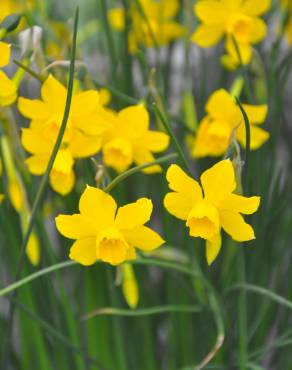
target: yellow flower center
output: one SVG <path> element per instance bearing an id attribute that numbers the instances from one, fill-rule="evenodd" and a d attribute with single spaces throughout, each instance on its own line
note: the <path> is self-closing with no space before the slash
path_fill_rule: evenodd
<path id="1" fill-rule="evenodd" d="M 132 147 L 129 141 L 122 138 L 117 138 L 105 144 L 103 151 L 105 164 L 114 168 L 119 172 L 121 172 L 125 170 L 131 165 L 133 156 L 132 151 Z"/>
<path id="2" fill-rule="evenodd" d="M 110 263 L 114 265 L 120 264 L 126 260 L 128 254 L 129 246 L 117 229 L 109 229 L 102 232 L 97 241 L 97 254 L 102 261 Z"/>
<path id="3" fill-rule="evenodd" d="M 215 146 L 218 150 L 224 150 L 228 144 L 232 130 L 228 122 L 223 121 L 219 120 L 216 120 L 212 122 L 208 128 L 207 133 L 211 142 L 213 147 Z"/>
<path id="4" fill-rule="evenodd" d="M 200 237 L 204 239 L 209 240 L 213 238 L 218 233 L 220 228 L 219 215 L 218 210 L 213 206 L 203 201 L 195 206 L 191 211 L 188 217 L 186 225 L 190 228 L 190 236 L 196 237 Z"/>
<path id="5" fill-rule="evenodd" d="M 235 14 L 231 15 L 229 20 L 227 23 L 227 33 L 229 34 L 233 34 L 236 39 L 237 42 L 246 43 L 250 41 L 251 32 L 252 20 L 250 17 L 240 13 Z"/>

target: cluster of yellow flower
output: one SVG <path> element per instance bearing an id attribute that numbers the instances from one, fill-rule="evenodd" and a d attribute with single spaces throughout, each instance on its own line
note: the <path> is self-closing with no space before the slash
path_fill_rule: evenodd
<path id="1" fill-rule="evenodd" d="M 73 189 L 75 178 L 73 168 L 75 159 L 93 156 L 102 150 L 105 164 L 119 172 L 125 171 L 132 163 L 143 164 L 154 160 L 152 153 L 163 151 L 167 148 L 169 141 L 168 136 L 164 133 L 149 130 L 149 115 L 143 104 L 124 108 L 118 113 L 104 106 L 99 93 L 95 89 L 82 92 L 78 91 L 73 95 L 69 117 L 61 148 L 58 153 L 50 177 L 50 182 L 53 189 L 64 196 Z M 65 87 L 50 74 L 42 86 L 41 93 L 42 100 L 32 100 L 24 98 L 19 98 L 18 107 L 21 113 L 31 120 L 30 127 L 22 130 L 22 143 L 25 149 L 33 155 L 26 160 L 30 172 L 35 175 L 44 174 L 59 131 L 63 115 L 67 92 Z M 158 165 L 145 169 L 145 172 L 150 173 L 161 171 Z"/>
<path id="2" fill-rule="evenodd" d="M 150 130 L 150 120 L 149 113 L 143 103 L 127 107 L 117 112 L 108 107 L 102 93 L 94 90 L 81 91 L 77 88 L 74 92 L 65 134 L 50 175 L 51 188 L 64 196 L 73 189 L 75 181 L 74 164 L 76 159 L 90 157 L 101 151 L 104 165 L 113 168 L 119 173 L 126 171 L 133 163 L 139 165 L 154 161 L 154 154 L 168 149 L 169 136 L 163 132 Z M 221 229 L 225 230 L 235 241 L 246 241 L 255 238 L 253 228 L 245 222 L 241 214 L 253 214 L 259 206 L 259 197 L 247 198 L 234 193 L 237 187 L 234 168 L 231 160 L 222 160 L 201 175 L 201 185 L 176 165 L 170 165 L 166 175 L 171 192 L 165 196 L 164 204 L 169 213 L 186 222 L 190 236 L 205 239 L 207 260 L 210 265 L 219 253 L 221 245 Z M 71 248 L 70 257 L 84 265 L 94 264 L 97 259 L 116 265 L 136 257 L 136 247 L 146 252 L 157 248 L 164 242 L 158 234 L 144 225 L 150 218 L 152 211 L 152 201 L 145 198 L 117 209 L 116 201 L 103 190 L 88 186 L 80 198 L 79 207 L 80 213 L 71 216 L 61 215 L 56 220 L 58 230 L 65 236 L 76 240 Z M 214 46 L 224 37 L 227 54 L 222 57 L 223 64 L 234 69 L 240 63 L 249 64 L 252 58 L 253 45 L 263 40 L 267 32 L 266 24 L 260 17 L 270 9 L 271 0 L 201 0 L 195 3 L 194 12 L 201 23 L 191 37 L 192 41 L 202 47 Z M 21 138 L 22 145 L 31 155 L 26 161 L 29 171 L 36 176 L 45 173 L 61 124 L 68 90 L 52 75 L 48 75 L 41 88 L 41 99 L 28 99 L 21 96 L 18 100 L 18 108 L 22 115 L 30 120 L 29 127 L 22 129 Z M 108 14 L 111 25 L 118 30 L 124 29 L 127 19 L 131 19 L 128 44 L 131 53 L 137 52 L 140 46 L 153 47 L 164 45 L 185 35 L 187 29 L 174 20 L 179 11 L 179 0 L 142 0 L 132 3 L 127 15 L 123 9 L 112 9 Z M 225 90 L 221 89 L 211 95 L 206 105 L 206 115 L 202 120 L 194 137 L 191 152 L 192 157 L 221 156 L 228 150 L 231 140 L 236 139 L 244 148 L 246 141 L 246 134 L 241 111 L 231 94 Z M 269 133 L 257 126 L 266 120 L 268 105 L 252 105 L 244 104 L 243 108 L 250 120 L 251 150 L 259 149 L 268 139 Z M 17 86 L 1 69 L 0 74 L 0 107 L 12 104 L 17 98 Z M 0 69 L 8 64 L 10 56 L 10 45 L 0 41 Z M 161 167 L 156 164 L 142 170 L 148 174 L 162 171 Z M 13 11 L 11 8 L 5 15 Z M 11 3 L 7 0 L 3 4 Z"/>

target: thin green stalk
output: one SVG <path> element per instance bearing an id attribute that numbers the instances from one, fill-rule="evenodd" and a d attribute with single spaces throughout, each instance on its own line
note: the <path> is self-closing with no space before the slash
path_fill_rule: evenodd
<path id="1" fill-rule="evenodd" d="M 134 0 L 138 9 L 147 26 L 150 36 L 152 39 L 155 49 L 158 50 L 159 48 L 159 46 L 154 33 L 152 29 L 151 25 L 144 10 L 142 5 L 141 4 L 139 0 Z"/>
<path id="2" fill-rule="evenodd" d="M 23 264 L 25 260 L 25 253 L 28 242 L 36 220 L 37 213 L 39 208 L 47 186 L 50 174 L 64 135 L 70 111 L 72 97 L 73 93 L 74 73 L 76 49 L 77 32 L 79 11 L 78 6 L 75 15 L 73 36 L 71 57 L 69 75 L 69 79 L 67 95 L 63 118 L 56 142 L 53 149 L 46 171 L 43 177 L 37 193 L 35 199 L 32 209 L 31 215 L 28 226 L 21 245 L 19 257 L 16 267 L 15 281 L 19 278 Z M 10 341 L 12 329 L 14 312 L 15 305 L 11 300 L 8 313 L 7 329 L 6 342 L 4 342 L 3 351 L 3 368 L 6 368 L 6 362 L 9 355 L 7 350 L 5 350 Z"/>
<path id="3" fill-rule="evenodd" d="M 151 162 L 146 163 L 132 168 L 117 176 L 111 183 L 106 186 L 104 190 L 105 192 L 109 192 L 122 181 L 126 178 L 144 169 L 152 166 L 155 165 L 166 162 L 177 157 L 177 156 L 176 152 L 172 154 L 166 155 Z"/>
<path id="4" fill-rule="evenodd" d="M 165 305 L 163 306 L 158 306 L 149 308 L 135 309 L 136 310 L 111 307 L 107 307 L 98 309 L 88 313 L 82 317 L 82 320 L 87 320 L 100 315 L 128 316 L 132 317 L 133 316 L 140 316 L 153 315 L 162 313 L 175 312 L 186 312 L 184 313 L 201 312 L 203 308 L 197 305 Z"/>
<path id="5" fill-rule="evenodd" d="M 96 88 L 104 88 L 108 89 L 111 93 L 122 101 L 128 104 L 132 104 L 134 105 L 139 103 L 139 100 L 132 97 L 126 94 L 125 94 L 116 88 L 109 84 L 99 82 L 99 81 L 94 80 L 92 81 Z"/>
<path id="6" fill-rule="evenodd" d="M 239 341 L 239 366 L 240 370 L 246 370 L 246 364 L 248 360 L 247 355 L 248 351 L 247 318 L 247 303 L 246 292 L 242 291 L 239 297 L 238 304 L 238 311 L 239 319 L 238 325 L 239 333 L 238 331 Z M 250 125 L 248 117 L 240 102 L 236 96 L 236 100 L 244 119 L 245 129 L 246 134 L 245 157 L 245 161 L 244 168 L 245 172 L 244 181 L 244 193 L 248 193 L 249 177 L 249 167 L 250 145 Z M 238 263 L 238 278 L 241 283 L 245 283 L 246 279 L 245 253 L 244 249 L 239 250 Z"/>
<path id="7" fill-rule="evenodd" d="M 129 12 L 129 8 L 128 1 L 126 0 L 122 0 L 124 10 L 125 14 L 125 26 L 123 34 L 124 38 L 124 61 L 123 66 L 125 74 L 125 88 L 128 93 L 133 93 L 133 89 L 132 68 L 132 56 L 129 52 L 129 35 L 131 24 L 131 18 Z"/>
<path id="8" fill-rule="evenodd" d="M 242 283 L 234 285 L 227 290 L 227 293 L 238 290 L 240 291 L 243 290 L 249 292 L 251 292 L 266 296 L 268 298 L 292 310 L 292 302 L 285 298 L 263 287 L 258 286 L 250 284 L 240 284 Z"/>
<path id="9" fill-rule="evenodd" d="M 246 364 L 248 359 L 247 356 L 248 349 L 247 346 L 247 312 L 246 308 L 247 304 L 246 293 L 244 290 L 240 294 L 238 301 L 238 330 L 239 352 L 239 370 L 246 370 Z M 245 264 L 244 251 L 240 249 L 238 257 L 238 277 L 240 282 L 246 282 Z"/>
<path id="10" fill-rule="evenodd" d="M 48 267 L 41 269 L 36 272 L 29 275 L 5 287 L 0 290 L 0 297 L 6 295 L 11 292 L 32 281 L 44 275 L 50 274 L 52 272 L 65 268 L 77 265 L 76 262 L 72 261 L 63 261 L 65 262 L 58 263 Z"/>
<path id="11" fill-rule="evenodd" d="M 18 300 L 14 300 L 14 301 L 18 308 L 33 320 L 49 334 L 67 347 L 72 351 L 76 353 L 80 356 L 85 360 L 97 366 L 101 369 L 105 368 L 100 362 L 93 358 L 87 355 L 83 349 L 71 343 L 69 339 L 68 339 L 59 332 L 52 326 L 20 302 Z"/>
<path id="12" fill-rule="evenodd" d="M 244 181 L 244 188 L 245 192 L 247 191 L 249 176 L 249 158 L 251 149 L 250 144 L 251 137 L 250 130 L 250 124 L 249 119 L 238 98 L 236 96 L 236 101 L 240 109 L 243 116 L 244 120 L 246 135 L 245 155 L 245 159 L 244 168 L 245 172 Z"/>
<path id="13" fill-rule="evenodd" d="M 113 80 L 116 85 L 117 79 L 117 60 L 113 37 L 112 32 L 112 30 L 108 21 L 108 17 L 107 2 L 106 0 L 101 0 L 101 19 L 103 23 L 106 35 L 107 44 L 109 53 L 111 58 L 111 67 L 113 79 Z"/>
<path id="14" fill-rule="evenodd" d="M 178 142 L 168 120 L 160 110 L 157 105 L 154 102 L 152 106 L 154 111 L 160 120 L 170 137 L 174 147 L 175 148 L 180 159 L 186 170 L 191 174 L 191 170 L 184 154 L 183 150 Z"/>
<path id="15" fill-rule="evenodd" d="M 13 62 L 15 64 L 36 79 L 41 83 L 43 83 L 44 82 L 46 78 L 37 73 L 24 64 L 20 62 L 19 61 L 14 59 Z"/>
<path id="16" fill-rule="evenodd" d="M 237 55 L 242 73 L 243 76 L 245 81 L 245 85 L 244 85 L 246 93 L 251 103 L 253 101 L 252 88 L 251 90 L 250 82 L 248 77 L 248 73 L 246 65 L 243 62 L 242 56 L 241 55 L 239 46 L 235 37 L 233 36 L 235 35 L 231 35 L 232 41 Z"/>
<path id="17" fill-rule="evenodd" d="M 146 265 L 157 266 L 161 268 L 165 268 L 185 274 L 192 277 L 200 278 L 206 287 L 209 291 L 209 300 L 210 304 L 214 317 L 217 328 L 218 333 L 216 342 L 214 347 L 208 354 L 204 359 L 198 366 L 197 369 L 201 369 L 208 363 L 209 363 L 221 347 L 223 343 L 224 337 L 224 325 L 221 310 L 215 294 L 214 290 L 212 286 L 202 275 L 195 271 L 190 269 L 188 266 L 161 260 L 141 258 L 139 259 L 126 262 L 138 265 Z M 24 285 L 40 276 L 45 275 L 59 269 L 65 268 L 77 264 L 71 261 L 66 261 L 59 264 L 54 265 L 39 271 L 36 273 L 32 274 L 16 283 L 13 284 L 1 290 L 0 291 L 0 296 L 2 296 Z"/>
<path id="18" fill-rule="evenodd" d="M 113 339 L 115 348 L 116 366 L 121 370 L 128 370 L 128 364 L 127 355 L 125 351 L 125 337 L 122 328 L 122 323 L 119 317 L 114 317 L 112 320 L 112 325 L 114 333 Z M 111 305 L 117 305 L 119 300 L 117 294 L 114 284 L 113 273 L 115 272 L 107 268 L 106 273 L 109 289 L 109 296 Z"/>

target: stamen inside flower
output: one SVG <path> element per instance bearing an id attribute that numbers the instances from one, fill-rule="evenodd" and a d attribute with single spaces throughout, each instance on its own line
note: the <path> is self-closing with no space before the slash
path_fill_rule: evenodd
<path id="1" fill-rule="evenodd" d="M 132 149 L 130 143 L 126 140 L 119 138 L 113 140 L 109 142 L 105 145 L 103 150 L 104 158 L 106 165 L 111 166 L 115 168 L 121 172 L 127 168 L 131 164 L 132 160 Z"/>
<path id="2" fill-rule="evenodd" d="M 97 255 L 102 261 L 112 263 L 110 264 L 116 265 L 121 263 L 128 259 L 128 252 L 130 247 L 120 234 L 117 229 L 108 229 L 103 232 L 97 239 Z"/>
<path id="3" fill-rule="evenodd" d="M 190 236 L 203 238 L 207 240 L 211 240 L 219 231 L 219 215 L 217 209 L 213 206 L 204 202 L 202 202 L 195 206 L 191 211 L 187 220 L 187 225 L 190 229 Z"/>
<path id="4" fill-rule="evenodd" d="M 230 18 L 229 22 L 227 24 L 227 31 L 229 34 L 233 34 L 238 42 L 248 43 L 250 41 L 251 29 L 252 22 L 250 17 L 243 14 L 233 14 Z"/>

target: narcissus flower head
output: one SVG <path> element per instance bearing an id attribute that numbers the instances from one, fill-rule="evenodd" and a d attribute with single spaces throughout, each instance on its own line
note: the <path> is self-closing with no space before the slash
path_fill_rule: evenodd
<path id="1" fill-rule="evenodd" d="M 247 64 L 250 60 L 252 55 L 252 45 L 257 43 L 263 40 L 267 32 L 267 28 L 265 23 L 260 17 L 270 8 L 271 0 L 201 0 L 195 3 L 194 12 L 200 20 L 202 22 L 194 33 L 192 37 L 193 42 L 197 43 L 200 47 L 209 47 L 215 45 L 226 35 L 227 51 L 231 51 L 232 36 L 236 39 L 243 62 Z"/>
<path id="2" fill-rule="evenodd" d="M 55 127 L 60 127 L 64 112 L 67 93 L 67 89 L 53 76 L 50 74 L 41 87 L 41 99 L 37 99 L 33 100 L 21 97 L 18 101 L 18 107 L 22 115 L 30 119 L 33 124 L 49 124 L 54 123 Z M 88 90 L 86 91 L 78 91 L 73 95 L 67 127 L 78 129 L 88 135 L 98 135 L 108 128 L 108 122 L 111 116 L 111 112 L 103 107 L 100 101 L 99 93 L 94 90 Z"/>
<path id="3" fill-rule="evenodd" d="M 79 204 L 79 209 L 80 213 L 72 215 L 59 215 L 56 219 L 57 228 L 61 234 L 70 239 L 76 239 L 70 250 L 70 258 L 84 265 L 90 265 L 95 263 L 99 259 L 113 265 L 117 265 L 129 260 L 136 258 L 136 248 L 146 251 L 150 251 L 157 248 L 164 243 L 163 239 L 155 232 L 144 224 L 149 221 L 153 208 L 151 200 L 146 198 L 142 198 L 133 203 L 118 208 L 116 203 L 112 196 L 97 188 L 87 186 L 80 199 Z"/>
<path id="4" fill-rule="evenodd" d="M 177 165 L 171 165 L 167 172 L 167 178 L 170 188 L 173 192 L 168 193 L 164 199 L 164 205 L 168 212 L 176 217 L 185 221 L 188 228 L 190 236 L 202 238 L 206 240 L 206 255 L 208 264 L 211 264 L 217 256 L 221 248 L 221 228 L 235 240 L 241 242 L 255 239 L 254 229 L 244 221 L 242 214 L 252 214 L 259 208 L 260 198 L 256 196 L 249 198 L 235 194 L 236 184 L 234 169 L 231 160 L 222 160 L 209 169 L 204 172 L 201 177 L 201 186 L 197 181 L 190 177 Z"/>
<path id="5" fill-rule="evenodd" d="M 118 172 L 122 172 L 128 169 L 133 162 L 139 165 L 154 161 L 153 153 L 161 152 L 167 148 L 169 143 L 169 137 L 165 133 L 149 130 L 149 114 L 143 104 L 127 107 L 119 112 L 114 119 L 112 127 L 105 135 L 102 149 L 104 162 L 107 166 L 112 167 Z M 145 173 L 153 173 L 161 171 L 160 165 L 155 165 L 144 170 Z"/>
<path id="6" fill-rule="evenodd" d="M 143 45 L 147 47 L 153 47 L 157 45 L 162 46 L 166 45 L 170 42 L 183 36 L 185 32 L 185 28 L 173 20 L 179 11 L 179 0 L 161 0 L 157 1 L 149 0 L 140 0 L 141 9 L 135 4 L 132 5 L 130 9 L 131 25 L 129 36 L 129 46 L 130 52 L 135 53 L 140 45 Z M 123 30 L 125 26 L 125 12 L 120 8 L 116 8 L 109 11 L 109 19 L 112 26 L 119 31 Z"/>
<path id="7" fill-rule="evenodd" d="M 282 0 L 281 3 L 282 7 L 288 12 L 289 12 L 289 18 L 288 22 L 286 26 L 286 32 L 289 44 L 292 46 L 292 2 L 289 0 Z"/>
<path id="8" fill-rule="evenodd" d="M 0 71 L 0 106 L 7 106 L 11 104 L 16 100 L 17 94 L 17 88 L 15 84 L 12 80 L 10 80 L 6 73 L 1 70 Z M 10 45 L 4 42 L 0 41 L 0 68 L 2 68 L 6 66 L 9 62 L 10 58 Z"/>
<path id="9" fill-rule="evenodd" d="M 206 105 L 206 115 L 201 122 L 198 129 L 192 149 L 192 154 L 194 157 L 215 156 L 219 156 L 224 155 L 228 148 L 232 134 L 244 148 L 246 141 L 246 136 L 245 127 L 242 114 L 238 106 L 231 95 L 225 89 L 221 89 L 214 92 L 210 97 Z M 268 109 L 267 105 L 253 105 L 243 104 L 243 107 L 249 119 L 250 125 L 251 143 L 251 150 L 255 150 L 261 147 L 269 138 L 269 133 L 257 126 L 265 121 L 267 115 Z"/>
<path id="10" fill-rule="evenodd" d="M 92 90 L 82 92 L 78 92 L 73 95 L 69 118 L 60 149 L 56 157 L 50 176 L 50 184 L 55 191 L 63 195 L 68 194 L 72 189 L 74 185 L 75 179 L 73 168 L 75 159 L 88 157 L 94 155 L 100 150 L 102 142 L 102 136 L 107 129 L 109 129 L 113 114 L 102 106 L 99 100 L 98 92 Z M 22 130 L 22 135 L 21 139 L 23 147 L 33 155 L 25 161 L 31 173 L 35 175 L 40 175 L 45 173 L 51 154 L 57 138 L 64 112 L 67 91 L 65 87 L 52 76 L 49 76 L 43 85 L 41 90 L 42 100 L 32 100 L 24 98 L 19 98 L 18 106 L 21 113 L 25 116 L 31 119 L 30 126 Z"/>

